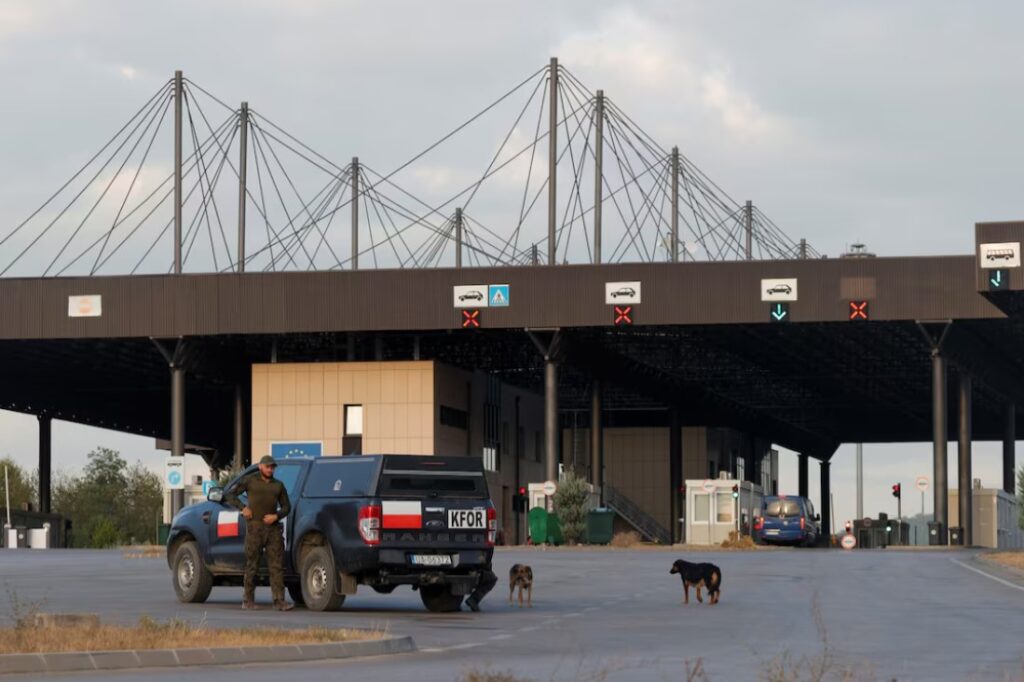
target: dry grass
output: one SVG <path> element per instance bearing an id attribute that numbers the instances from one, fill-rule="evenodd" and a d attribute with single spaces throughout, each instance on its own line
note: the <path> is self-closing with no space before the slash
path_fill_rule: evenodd
<path id="1" fill-rule="evenodd" d="M 142 545 L 140 546 L 127 546 L 122 549 L 122 556 L 126 559 L 151 559 L 158 558 L 163 559 L 166 555 L 166 547 L 158 545 Z"/>
<path id="2" fill-rule="evenodd" d="M 497 671 L 472 669 L 464 672 L 458 679 L 458 682 L 532 682 L 530 678 L 525 678 L 514 675 L 511 671 Z"/>
<path id="3" fill-rule="evenodd" d="M 1013 551 L 1011 552 L 998 552 L 981 555 L 986 560 L 991 561 L 1001 565 L 1019 570 L 1024 571 L 1024 551 Z"/>
<path id="4" fill-rule="evenodd" d="M 630 530 L 630 531 L 615 533 L 609 545 L 610 547 L 619 548 L 632 548 L 643 544 L 642 538 L 637 531 Z"/>
<path id="5" fill-rule="evenodd" d="M 0 628 L 0 654 L 94 651 L 227 647 L 281 645 L 349 641 L 381 638 L 385 633 L 381 632 L 315 627 L 300 629 L 258 628 L 232 629 L 211 628 L 178 620 L 160 622 L 144 616 L 135 627 L 104 625 L 92 627 L 33 627 L 20 622 L 9 628 Z"/>
<path id="6" fill-rule="evenodd" d="M 741 535 L 735 531 L 730 531 L 728 539 L 724 540 L 721 545 L 721 548 L 726 549 L 754 549 L 756 546 L 753 540 L 750 536 Z"/>

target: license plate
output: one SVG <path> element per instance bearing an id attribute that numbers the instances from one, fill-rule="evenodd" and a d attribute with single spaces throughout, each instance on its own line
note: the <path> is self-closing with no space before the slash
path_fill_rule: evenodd
<path id="1" fill-rule="evenodd" d="M 462 509 L 458 510 L 448 510 L 448 528 L 460 530 L 484 530 L 486 527 L 486 511 L 483 509 Z"/>
<path id="2" fill-rule="evenodd" d="M 415 565 L 430 566 L 448 566 L 452 565 L 452 559 L 451 555 L 411 555 L 411 563 Z"/>
<path id="3" fill-rule="evenodd" d="M 778 534 L 780 530 L 775 529 L 765 530 L 765 534 L 771 535 Z"/>

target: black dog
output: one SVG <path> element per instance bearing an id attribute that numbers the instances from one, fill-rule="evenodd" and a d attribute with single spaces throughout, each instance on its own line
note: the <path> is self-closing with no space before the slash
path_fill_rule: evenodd
<path id="1" fill-rule="evenodd" d="M 675 560 L 669 574 L 680 574 L 684 587 L 684 603 L 688 605 L 688 593 L 691 586 L 695 586 L 697 600 L 703 602 L 701 591 L 702 586 L 707 589 L 709 597 L 709 604 L 717 604 L 719 599 L 722 577 L 720 569 L 712 563 L 692 563 L 681 560 Z"/>

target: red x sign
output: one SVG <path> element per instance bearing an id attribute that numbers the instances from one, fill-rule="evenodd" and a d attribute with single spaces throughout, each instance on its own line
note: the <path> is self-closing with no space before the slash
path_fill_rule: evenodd
<path id="1" fill-rule="evenodd" d="M 633 324 L 632 315 L 632 306 L 614 306 L 614 326 L 628 326 Z"/>
<path id="2" fill-rule="evenodd" d="M 849 301 L 849 320 L 868 320 L 868 301 Z"/>
<path id="3" fill-rule="evenodd" d="M 480 328 L 480 313 L 479 309 L 473 309 L 471 310 L 462 310 L 462 328 Z"/>

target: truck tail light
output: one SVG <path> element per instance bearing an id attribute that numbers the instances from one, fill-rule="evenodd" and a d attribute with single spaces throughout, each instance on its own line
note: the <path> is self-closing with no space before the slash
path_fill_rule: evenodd
<path id="1" fill-rule="evenodd" d="M 806 526 L 806 518 L 802 516 L 801 515 L 800 522 L 800 526 L 801 530 L 805 530 Z"/>
<path id="2" fill-rule="evenodd" d="M 763 530 L 764 522 L 764 518 L 759 516 L 754 518 L 754 530 Z"/>
<path id="3" fill-rule="evenodd" d="M 487 545 L 492 546 L 496 545 L 497 535 L 497 517 L 496 510 L 493 506 L 487 508 Z"/>
<path id="4" fill-rule="evenodd" d="M 380 505 L 367 505 L 359 508 L 358 525 L 359 532 L 365 544 L 373 546 L 380 544 L 380 539 L 382 516 L 382 509 Z"/>

